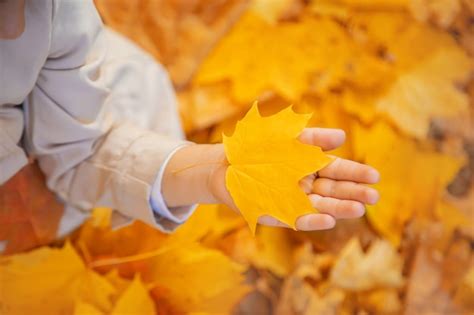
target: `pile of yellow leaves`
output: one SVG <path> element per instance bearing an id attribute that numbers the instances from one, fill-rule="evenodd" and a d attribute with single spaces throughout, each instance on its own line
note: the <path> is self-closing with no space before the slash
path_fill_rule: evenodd
<path id="1" fill-rule="evenodd" d="M 260 191 L 268 199 L 278 200 L 270 212 L 289 223 L 309 209 L 292 185 L 262 189 L 267 180 L 283 183 L 281 179 L 262 176 L 269 171 L 252 162 L 266 158 L 274 169 L 284 162 L 278 154 L 286 149 L 302 157 L 301 163 L 285 173 L 294 181 L 325 166 L 330 160 L 314 146 L 311 150 L 295 140 L 280 148 L 268 142 L 274 134 L 294 140 L 304 125 L 345 129 L 348 139 L 344 147 L 330 153 L 369 164 L 379 169 L 382 179 L 376 188 L 382 193 L 380 203 L 368 207 L 365 218 L 340 221 L 333 230 L 313 232 L 255 226 L 266 205 L 240 216 L 223 206 L 199 206 L 192 218 L 173 234 L 168 236 L 139 222 L 117 230 L 110 229 L 111 209 L 96 209 L 91 219 L 67 241 L 21 254 L 0 257 L 0 314 L 325 314 L 396 314 L 417 315 L 474 313 L 474 113 L 474 33 L 472 27 L 474 8 L 471 0 L 254 0 L 250 1 L 150 0 L 95 0 L 106 23 L 134 40 L 169 68 L 178 92 L 183 123 L 190 139 L 197 142 L 224 142 L 230 163 L 227 186 L 239 208 L 258 204 L 245 189 Z M 302 160 L 309 155 L 320 157 L 313 164 Z M 296 204 L 300 213 L 285 211 Z M 257 144 L 251 132 L 261 135 Z"/>

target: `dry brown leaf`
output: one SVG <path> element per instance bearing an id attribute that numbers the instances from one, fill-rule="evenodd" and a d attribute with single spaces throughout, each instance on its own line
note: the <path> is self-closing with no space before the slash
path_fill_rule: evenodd
<path id="1" fill-rule="evenodd" d="M 175 85 L 181 87 L 187 84 L 199 65 L 218 40 L 222 37 L 247 7 L 249 1 L 243 0 L 232 0 L 228 1 L 214 0 L 176 0 L 172 1 L 164 0 L 140 0 L 131 2 L 126 0 L 95 0 L 96 5 L 105 23 L 114 29 L 133 40 L 165 65 L 168 70 Z"/>
<path id="2" fill-rule="evenodd" d="M 345 314 L 342 305 L 345 298 L 345 294 L 342 290 L 335 288 L 330 289 L 322 295 L 314 288 L 302 278 L 295 276 L 290 276 L 286 279 L 282 288 L 282 292 L 275 313 L 277 315 L 297 315 L 301 314 L 308 315 L 314 314 L 331 315 L 336 315 Z"/>
<path id="3" fill-rule="evenodd" d="M 444 28 L 449 27 L 460 13 L 462 7 L 461 0 L 411 0 L 410 7 L 411 12 L 414 17 L 419 20 L 423 22 L 427 22 L 431 21 Z"/>
<path id="4" fill-rule="evenodd" d="M 455 299 L 456 303 L 459 304 L 464 305 L 467 309 L 474 310 L 474 301 L 472 298 L 474 295 L 474 266 L 472 266 L 466 274 L 456 292 Z"/>
<path id="5" fill-rule="evenodd" d="M 340 254 L 331 271 L 330 279 L 332 284 L 340 288 L 350 291 L 362 291 L 380 288 L 391 288 L 398 289 L 402 287 L 405 281 L 402 275 L 402 260 L 394 247 L 388 242 L 384 240 L 377 240 L 369 246 L 368 252 L 364 253 L 357 238 L 352 238 L 347 244 Z"/>
<path id="6" fill-rule="evenodd" d="M 449 314 L 468 314 L 473 311 L 470 305 L 456 304 L 452 295 L 457 287 L 461 284 L 467 273 L 469 267 L 472 261 L 471 252 L 469 243 L 463 240 L 456 240 L 444 253 L 434 248 L 428 243 L 422 243 L 417 251 L 413 265 L 410 271 L 410 275 L 406 295 L 406 305 L 404 315 Z"/>

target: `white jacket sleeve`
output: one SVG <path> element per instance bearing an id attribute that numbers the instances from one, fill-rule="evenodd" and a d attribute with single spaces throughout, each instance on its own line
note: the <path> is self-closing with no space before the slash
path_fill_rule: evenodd
<path id="1" fill-rule="evenodd" d="M 24 121 L 21 109 L 16 106 L 10 105 L 0 105 L 0 184 L 1 184 L 14 175 L 17 171 L 27 164 L 27 158 L 22 148 L 18 145 L 21 139 Z"/>
<path id="2" fill-rule="evenodd" d="M 107 48 L 104 29 L 92 1 L 78 1 L 58 0 L 53 2 L 53 20 L 50 53 L 34 87 L 24 104 L 26 131 L 25 137 L 27 150 L 38 159 L 40 167 L 46 175 L 48 187 L 56 192 L 70 203 L 85 209 L 100 206 L 112 207 L 128 217 L 137 218 L 149 224 L 165 230 L 173 230 L 178 224 L 156 216 L 149 204 L 151 187 L 166 157 L 184 141 L 136 127 L 132 124 L 118 123 L 107 109 L 111 100 L 105 79 L 104 64 Z"/>

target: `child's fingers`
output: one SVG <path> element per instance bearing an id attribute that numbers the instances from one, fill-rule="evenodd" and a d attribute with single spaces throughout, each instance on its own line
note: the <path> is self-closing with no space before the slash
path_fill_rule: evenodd
<path id="1" fill-rule="evenodd" d="M 312 192 L 316 194 L 320 195 L 324 197 L 330 197 L 338 199 L 358 201 L 359 202 L 367 204 L 374 204 L 378 201 L 379 197 L 378 191 L 370 187 L 360 184 L 348 181 L 338 181 L 325 178 L 319 178 L 313 182 L 313 188 Z"/>
<path id="2" fill-rule="evenodd" d="M 330 215 L 321 213 L 315 214 L 310 214 L 299 217 L 296 222 L 296 229 L 300 231 L 305 231 L 324 230 L 333 228 L 336 224 L 336 220 Z"/>
<path id="3" fill-rule="evenodd" d="M 331 216 L 327 214 L 316 213 L 312 214 L 304 215 L 298 218 L 296 222 L 296 229 L 300 231 L 309 231 L 330 229 L 334 227 L 336 223 L 335 219 Z M 270 216 L 263 216 L 258 219 L 259 224 L 269 226 L 278 227 L 291 228 L 289 226 Z"/>
<path id="4" fill-rule="evenodd" d="M 327 151 L 335 149 L 342 145 L 345 141 L 346 136 L 344 131 L 340 129 L 314 128 L 305 128 L 299 137 L 300 141 L 306 144 L 313 145 L 321 147 L 325 151 Z"/>
<path id="5" fill-rule="evenodd" d="M 313 184 L 316 178 L 316 174 L 312 174 L 305 177 L 299 181 L 299 185 L 302 190 L 307 194 L 310 194 L 313 190 Z"/>
<path id="6" fill-rule="evenodd" d="M 364 204 L 356 201 L 348 200 L 342 200 L 334 198 L 328 197 L 324 197 L 316 194 L 312 194 L 308 196 L 314 208 L 318 210 L 321 213 L 328 214 L 337 219 L 346 219 L 357 218 L 363 216 L 365 212 L 365 208 Z"/>
<path id="7" fill-rule="evenodd" d="M 378 182 L 380 178 L 379 172 L 375 169 L 367 165 L 359 163 L 354 161 L 338 158 L 337 158 L 326 167 L 317 173 L 319 176 L 336 180 L 350 181 L 368 184 L 374 184 Z"/>

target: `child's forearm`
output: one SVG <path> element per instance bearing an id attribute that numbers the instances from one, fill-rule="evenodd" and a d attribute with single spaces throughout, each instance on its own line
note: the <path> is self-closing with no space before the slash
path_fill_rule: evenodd
<path id="1" fill-rule="evenodd" d="M 225 203 L 232 206 L 232 200 L 225 186 L 225 173 L 227 166 L 227 162 L 222 144 L 191 145 L 181 148 L 174 154 L 166 167 L 162 183 L 162 192 L 166 202 L 169 207 L 175 207 L 199 203 L 203 204 L 210 203 Z"/>

